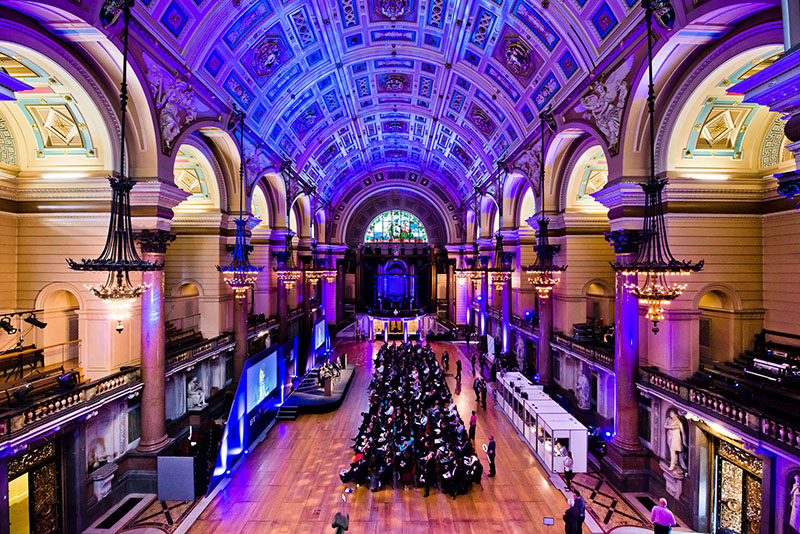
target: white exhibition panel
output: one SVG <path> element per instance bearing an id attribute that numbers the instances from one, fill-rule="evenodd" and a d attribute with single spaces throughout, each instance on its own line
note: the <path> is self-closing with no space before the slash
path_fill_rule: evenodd
<path id="1" fill-rule="evenodd" d="M 567 451 L 571 451 L 574 463 L 573 468 L 574 472 L 587 472 L 588 430 L 571 414 L 544 392 L 542 386 L 533 384 L 519 372 L 510 372 L 498 377 L 496 400 L 508 418 L 530 446 L 543 465 L 552 473 L 563 473 L 563 461 Z"/>

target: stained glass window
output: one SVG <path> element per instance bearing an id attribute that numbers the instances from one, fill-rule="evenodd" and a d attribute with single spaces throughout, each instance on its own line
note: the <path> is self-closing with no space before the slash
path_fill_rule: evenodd
<path id="1" fill-rule="evenodd" d="M 421 221 L 414 215 L 405 211 L 397 210 L 392 210 L 383 213 L 376 217 L 369 225 L 365 237 L 365 242 L 402 242 L 423 243 L 428 241 L 427 231 Z"/>

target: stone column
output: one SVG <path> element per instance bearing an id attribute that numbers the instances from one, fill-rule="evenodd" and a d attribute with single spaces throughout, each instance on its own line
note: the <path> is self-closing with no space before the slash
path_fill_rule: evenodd
<path id="1" fill-rule="evenodd" d="M 403 322 L 403 326 L 404 342 L 407 342 L 408 340 L 408 325 L 407 321 L 404 320 Z"/>
<path id="2" fill-rule="evenodd" d="M 166 431 L 165 396 L 166 380 L 164 297 L 164 270 L 142 272 L 142 283 L 147 286 L 141 301 L 141 342 L 142 378 L 143 386 L 141 405 L 141 436 L 137 449 L 143 452 L 153 452 L 161 449 L 170 442 Z M 144 260 L 164 264 L 167 245 L 176 237 L 165 230 L 148 231 L 144 230 L 136 235 L 141 245 Z"/>
<path id="3" fill-rule="evenodd" d="M 233 304 L 234 336 L 234 340 L 235 344 L 233 358 L 233 385 L 235 390 L 241 377 L 244 367 L 245 362 L 248 357 L 248 334 L 249 298 L 250 291 L 241 299 L 234 298 Z"/>
<path id="4" fill-rule="evenodd" d="M 355 285 L 355 307 L 356 313 L 362 312 L 364 311 L 362 290 L 363 283 L 362 278 L 362 273 L 363 245 L 359 245 L 356 251 L 356 262 Z"/>
<path id="5" fill-rule="evenodd" d="M 503 284 L 501 299 L 502 305 L 502 342 L 503 352 L 510 352 L 510 332 L 511 310 L 512 285 L 510 279 Z"/>
<path id="6" fill-rule="evenodd" d="M 288 341 L 288 291 L 282 281 L 277 280 L 277 312 L 279 324 L 278 329 L 278 343 L 282 344 Z"/>
<path id="7" fill-rule="evenodd" d="M 455 297 L 453 289 L 454 283 L 453 276 L 454 278 L 454 265 L 448 260 L 446 275 L 446 293 L 447 307 L 446 318 L 451 321 L 455 322 Z"/>
<path id="8" fill-rule="evenodd" d="M 553 296 L 552 294 L 547 298 L 537 297 L 539 304 L 539 338 L 537 344 L 537 371 L 540 383 L 545 387 L 549 387 L 554 384 L 552 367 L 552 354 L 550 342 L 552 337 L 553 323 Z"/>
<path id="9" fill-rule="evenodd" d="M 430 303 L 431 313 L 438 314 L 438 284 L 437 255 L 432 249 L 430 256 L 430 278 L 431 282 L 430 293 Z"/>
<path id="10" fill-rule="evenodd" d="M 336 323 L 340 322 L 344 320 L 345 310 L 345 306 L 344 302 L 345 296 L 345 292 L 346 276 L 344 259 L 337 264 L 336 296 Z"/>
<path id="11" fill-rule="evenodd" d="M 479 331 L 481 336 L 486 336 L 487 332 L 487 310 L 489 286 L 488 277 L 488 270 L 483 269 L 481 278 L 480 297 L 481 297 L 480 304 L 480 318 Z"/>

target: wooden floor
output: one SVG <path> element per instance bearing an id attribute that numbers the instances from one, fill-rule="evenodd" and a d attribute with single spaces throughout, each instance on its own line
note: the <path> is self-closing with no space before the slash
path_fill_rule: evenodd
<path id="1" fill-rule="evenodd" d="M 351 516 L 349 533 L 388 533 L 553 534 L 565 532 L 561 518 L 567 504 L 562 494 L 551 485 L 544 470 L 520 439 L 502 412 L 494 409 L 492 400 L 488 398 L 487 411 L 478 410 L 477 445 L 487 443 L 489 434 L 494 434 L 497 444 L 497 477 L 483 479 L 483 491 L 477 486 L 468 494 L 454 500 L 437 492 L 424 499 L 422 490 L 386 489 L 373 493 L 363 486 L 348 496 L 348 505 L 341 503 L 343 487 L 337 473 L 349 463 L 353 453 L 350 446 L 368 402 L 366 392 L 371 372 L 371 356 L 380 344 L 364 342 L 342 344 L 335 350 L 348 353 L 349 361 L 356 364 L 357 372 L 346 399 L 338 411 L 329 414 L 301 416 L 297 421 L 277 424 L 193 525 L 189 534 L 245 533 L 250 534 L 285 533 L 330 533 L 333 515 L 344 508 Z M 472 386 L 471 365 L 461 349 L 447 343 L 433 343 L 438 356 L 446 349 L 451 353 L 450 372 L 454 373 L 457 353 L 463 360 L 462 392 L 452 377 L 448 379 L 461 415 L 466 422 L 476 405 Z M 542 520 L 544 516 L 555 517 L 555 526 L 545 527 Z M 488 474 L 488 465 L 482 453 L 481 458 Z"/>

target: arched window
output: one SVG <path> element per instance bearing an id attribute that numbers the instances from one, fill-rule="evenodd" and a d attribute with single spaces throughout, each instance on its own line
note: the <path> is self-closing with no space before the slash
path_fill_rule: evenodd
<path id="1" fill-rule="evenodd" d="M 376 217 L 369 225 L 364 240 L 366 242 L 402 242 L 423 243 L 429 241 L 426 230 L 422 223 L 416 216 L 405 211 L 397 210 L 392 210 L 383 213 Z"/>

